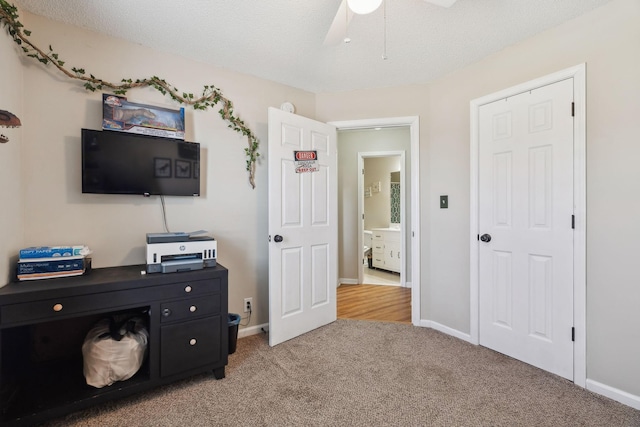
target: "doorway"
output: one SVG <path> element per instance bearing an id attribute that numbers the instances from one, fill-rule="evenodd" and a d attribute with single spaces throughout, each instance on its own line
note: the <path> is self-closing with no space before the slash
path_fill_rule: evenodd
<path id="1" fill-rule="evenodd" d="M 328 123 L 337 128 L 339 134 L 344 131 L 368 130 L 373 131 L 377 128 L 383 130 L 393 128 L 405 128 L 408 133 L 409 147 L 406 151 L 410 157 L 407 163 L 406 191 L 409 196 L 404 198 L 411 201 L 405 210 L 409 213 L 410 219 L 406 221 L 405 245 L 408 257 L 406 264 L 406 281 L 411 290 L 411 322 L 415 325 L 420 325 L 420 244 L 419 239 L 420 233 L 419 170 L 419 118 L 415 116 L 406 117 L 358 120 Z M 342 237 L 339 244 L 340 282 L 358 284 L 357 262 L 362 258 L 363 236 L 359 231 L 361 220 L 357 220 L 357 202 L 358 174 L 354 174 L 349 181 L 339 184 L 339 232 Z M 338 148 L 346 142 L 338 135 Z M 338 162 L 340 168 L 345 162 L 341 155 Z M 357 162 L 357 154 L 352 154 L 351 162 Z M 352 237 L 348 239 L 343 238 L 346 232 Z M 350 268 L 349 273 L 345 274 L 346 268 Z"/>
<path id="2" fill-rule="evenodd" d="M 406 274 L 407 259 L 406 236 L 407 213 L 405 173 L 406 151 L 368 151 L 358 153 L 358 166 L 356 170 L 359 176 L 358 183 L 358 233 L 363 239 L 363 258 L 357 262 L 359 284 L 374 284 L 407 287 Z M 408 133 L 396 132 L 395 137 L 408 142 Z"/>
<path id="3" fill-rule="evenodd" d="M 407 323 L 411 323 L 411 289 L 395 286 L 390 286 L 368 285 L 343 285 L 337 288 L 337 318 L 361 320 L 369 320 L 393 322 Z"/>

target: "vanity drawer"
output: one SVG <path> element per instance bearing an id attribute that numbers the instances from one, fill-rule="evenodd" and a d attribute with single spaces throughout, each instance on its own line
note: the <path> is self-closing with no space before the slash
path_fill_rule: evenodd
<path id="1" fill-rule="evenodd" d="M 164 323 L 183 320 L 205 316 L 220 314 L 221 306 L 220 294 L 213 294 L 208 296 L 175 301 L 167 302 L 161 304 L 161 322 Z"/>
<path id="2" fill-rule="evenodd" d="M 162 378 L 219 362 L 223 359 L 223 346 L 221 338 L 222 316 L 212 316 L 203 319 L 162 326 L 161 331 L 161 362 L 160 373 Z"/>
<path id="3" fill-rule="evenodd" d="M 372 251 L 374 254 L 377 253 L 383 253 L 384 251 L 384 240 L 382 239 L 372 239 Z"/>

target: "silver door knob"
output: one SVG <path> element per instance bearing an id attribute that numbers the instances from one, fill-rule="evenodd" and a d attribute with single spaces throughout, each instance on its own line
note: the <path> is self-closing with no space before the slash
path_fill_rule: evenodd
<path id="1" fill-rule="evenodd" d="M 274 240 L 275 242 L 279 242 L 278 243 L 283 241 L 283 237 L 280 235 L 275 235 Z"/>

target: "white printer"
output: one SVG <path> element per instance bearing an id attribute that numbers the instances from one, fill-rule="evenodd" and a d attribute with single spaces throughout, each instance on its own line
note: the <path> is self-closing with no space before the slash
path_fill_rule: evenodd
<path id="1" fill-rule="evenodd" d="M 148 233 L 146 236 L 146 249 L 147 273 L 165 273 L 196 270 L 202 269 L 206 267 L 215 267 L 217 255 L 217 241 L 212 237 L 204 236 L 196 236 L 181 232 L 173 233 Z"/>

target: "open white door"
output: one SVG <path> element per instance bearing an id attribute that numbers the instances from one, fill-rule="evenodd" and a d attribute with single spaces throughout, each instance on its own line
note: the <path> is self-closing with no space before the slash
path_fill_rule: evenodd
<path id="1" fill-rule="evenodd" d="M 269 193 L 269 345 L 273 346 L 336 320 L 337 256 L 337 172 L 336 127 L 273 108 L 269 108 L 269 133 L 268 156 Z"/>

